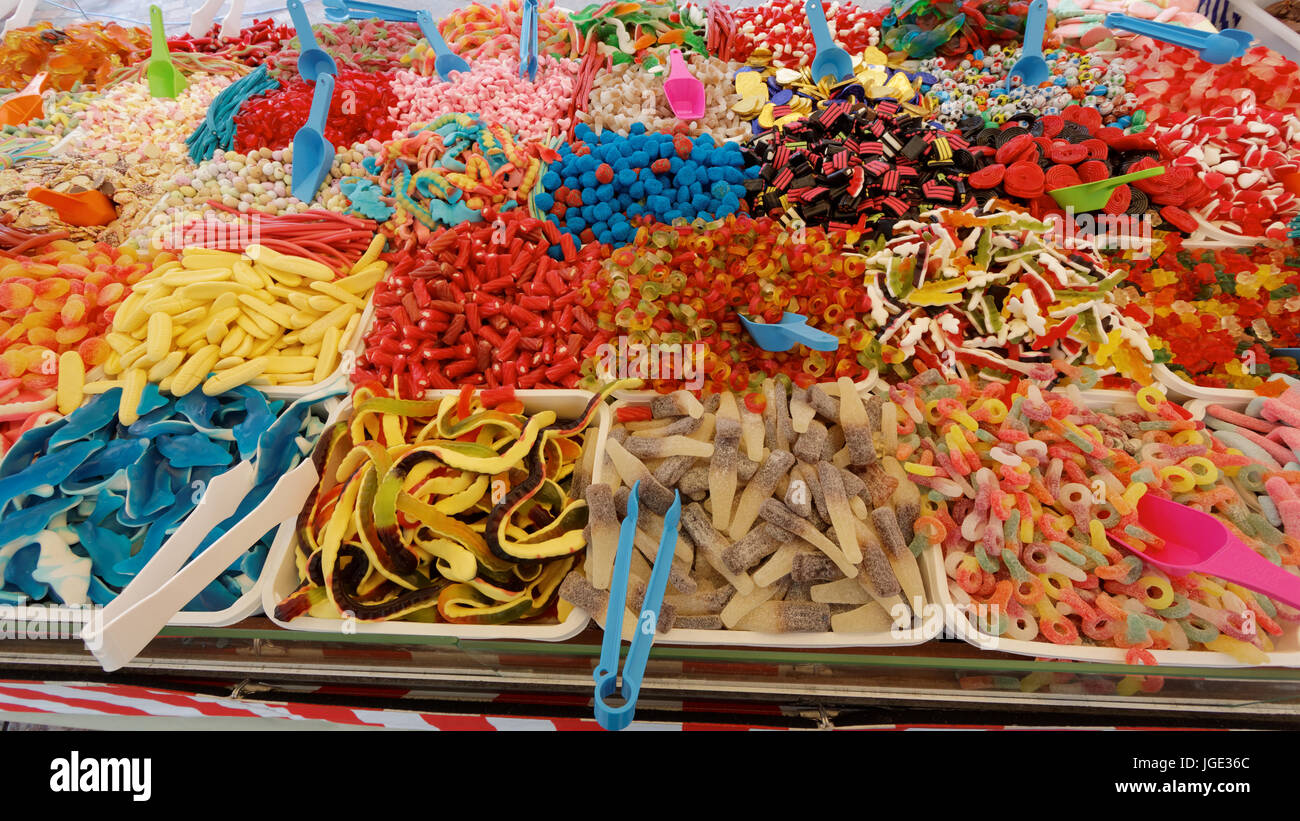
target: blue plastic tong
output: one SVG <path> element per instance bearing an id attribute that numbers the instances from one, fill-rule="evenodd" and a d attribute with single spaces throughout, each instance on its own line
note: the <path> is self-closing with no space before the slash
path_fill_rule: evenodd
<path id="1" fill-rule="evenodd" d="M 594 715 L 600 726 L 607 730 L 622 730 L 632 722 L 643 676 L 653 642 L 678 536 L 681 507 L 680 493 L 675 492 L 674 501 L 664 517 L 663 531 L 652 571 L 622 673 L 621 695 L 625 701 L 622 706 L 610 707 L 605 700 L 614 694 L 617 679 L 625 604 L 633 546 L 639 512 L 639 480 L 632 487 L 620 534 L 611 582 L 600 659 L 593 675 L 595 682 Z"/>
<path id="2" fill-rule="evenodd" d="M 537 20 L 538 0 L 523 0 L 520 39 L 520 75 L 521 79 L 526 71 L 530 81 L 535 81 L 537 68 L 538 53 L 538 25 Z"/>

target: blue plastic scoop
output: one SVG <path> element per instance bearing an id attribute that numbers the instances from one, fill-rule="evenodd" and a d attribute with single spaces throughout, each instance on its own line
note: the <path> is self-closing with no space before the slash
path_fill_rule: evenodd
<path id="1" fill-rule="evenodd" d="M 622 523 L 609 594 L 600 658 L 595 670 L 594 717 L 605 730 L 622 730 L 632 722 L 643 676 L 653 642 L 678 536 L 681 508 L 680 492 L 674 492 L 674 500 L 664 517 L 663 529 L 654 564 L 622 672 L 621 694 L 624 704 L 610 707 L 605 700 L 614 695 L 619 673 L 618 668 L 626 597 L 634 540 L 639 512 L 639 479 L 633 486 L 628 500 L 627 513 Z"/>
<path id="2" fill-rule="evenodd" d="M 771 324 L 753 321 L 741 314 L 737 314 L 756 345 L 765 351 L 774 352 L 787 351 L 797 344 L 801 344 L 814 350 L 826 352 L 837 350 L 840 341 L 831 334 L 806 326 L 806 316 L 786 311 L 779 323 Z"/>
<path id="3" fill-rule="evenodd" d="M 470 72 L 470 67 L 467 61 L 451 51 L 434 22 L 431 14 L 425 10 L 419 10 L 416 15 L 416 20 L 424 36 L 435 53 L 436 57 L 434 67 L 440 78 L 444 81 L 450 81 L 452 72 Z"/>
<path id="4" fill-rule="evenodd" d="M 332 166 L 336 149 L 323 135 L 334 88 L 334 77 L 330 74 L 323 74 L 318 79 L 313 90 L 312 102 L 307 122 L 294 135 L 291 186 L 292 195 L 305 203 L 311 203 Z"/>
<path id="5" fill-rule="evenodd" d="M 1177 25 L 1156 22 L 1118 13 L 1107 13 L 1104 24 L 1109 28 L 1126 30 L 1164 42 L 1197 51 L 1201 59 L 1212 64 L 1223 64 L 1243 55 L 1255 38 L 1248 32 L 1231 28 L 1215 33 L 1204 32 Z"/>
<path id="6" fill-rule="evenodd" d="M 1049 78 L 1050 72 L 1042 53 L 1042 44 L 1048 8 L 1047 0 L 1034 0 L 1029 5 L 1026 17 L 1024 38 L 1021 56 L 1013 65 L 1007 76 L 1005 86 L 1008 91 L 1011 87 L 1013 77 L 1019 76 L 1024 86 L 1035 87 Z"/>
<path id="7" fill-rule="evenodd" d="M 805 12 L 814 36 L 816 53 L 811 66 L 812 78 L 817 81 L 830 74 L 837 83 L 853 76 L 853 62 L 850 54 L 836 45 L 830 33 L 828 24 L 820 0 L 806 0 Z"/>
<path id="8" fill-rule="evenodd" d="M 333 58 L 318 45 L 305 9 L 301 0 L 287 0 L 287 6 L 301 45 L 297 66 L 299 74 L 308 82 L 316 82 L 322 75 L 337 75 L 337 67 Z"/>
<path id="9" fill-rule="evenodd" d="M 350 19 L 366 19 L 373 18 L 391 22 L 415 22 L 417 12 L 411 9 L 349 0 L 323 0 L 326 18 L 335 23 Z"/>
<path id="10" fill-rule="evenodd" d="M 341 22 L 345 19 L 367 19 L 371 17 L 392 23 L 414 23 L 416 14 L 415 9 L 404 9 L 400 6 L 374 3 L 355 3 L 351 0 L 324 0 L 325 8 L 325 18 L 335 22 Z"/>

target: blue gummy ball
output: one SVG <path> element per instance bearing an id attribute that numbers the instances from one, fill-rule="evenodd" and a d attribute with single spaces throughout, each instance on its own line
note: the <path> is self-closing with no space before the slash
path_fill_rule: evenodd
<path id="1" fill-rule="evenodd" d="M 641 200 L 646 195 L 646 187 L 644 183 L 637 181 L 627 187 L 627 198 L 633 201 Z"/>
<path id="2" fill-rule="evenodd" d="M 674 178 L 677 185 L 683 187 L 688 186 L 695 182 L 696 177 L 694 168 L 688 167 L 683 167 L 676 173 Z"/>
<path id="3" fill-rule="evenodd" d="M 600 184 L 594 172 L 595 171 L 588 170 L 583 172 L 580 178 L 580 183 L 583 188 L 593 188 Z"/>
<path id="4" fill-rule="evenodd" d="M 553 171 L 548 171 L 542 178 L 541 183 L 547 190 L 553 190 L 561 184 L 561 178 L 559 174 Z"/>
<path id="5" fill-rule="evenodd" d="M 681 203 L 689 204 L 695 193 L 691 189 L 690 187 L 683 187 L 676 190 L 676 200 Z"/>
<path id="6" fill-rule="evenodd" d="M 577 189 L 582 188 L 578 176 L 574 175 L 563 177 L 563 185 L 570 189 Z"/>
<path id="7" fill-rule="evenodd" d="M 566 214 L 566 227 L 570 232 L 575 234 L 579 233 L 585 228 L 587 224 L 585 220 L 578 216 L 570 216 L 572 210 Z"/>
<path id="8" fill-rule="evenodd" d="M 721 182 L 724 178 L 724 168 L 716 166 L 713 166 L 709 168 L 708 167 L 706 175 L 708 180 L 712 183 Z"/>
<path id="9" fill-rule="evenodd" d="M 679 210 L 671 210 L 662 214 L 660 218 L 663 222 L 670 223 L 677 218 L 683 216 Z"/>
<path id="10" fill-rule="evenodd" d="M 730 186 L 722 182 L 715 182 L 710 187 L 710 195 L 716 199 L 723 199 L 730 191 Z"/>
<path id="11" fill-rule="evenodd" d="M 671 139 L 666 137 L 659 147 L 659 158 L 676 158 L 676 152 Z"/>
<path id="12" fill-rule="evenodd" d="M 627 240 L 632 235 L 632 227 L 626 222 L 619 222 L 614 224 L 611 230 L 615 241 L 621 242 Z"/>
<path id="13" fill-rule="evenodd" d="M 621 171 L 630 169 L 631 165 L 628 159 L 621 156 L 612 163 L 613 170 L 617 173 Z"/>
<path id="14" fill-rule="evenodd" d="M 581 196 L 582 202 L 586 205 L 592 205 L 597 201 L 596 190 L 595 188 L 583 188 L 581 191 Z"/>
<path id="15" fill-rule="evenodd" d="M 684 161 L 675 155 L 670 158 L 670 163 L 669 165 L 670 173 L 675 174 L 680 171 L 684 165 Z"/>
<path id="16" fill-rule="evenodd" d="M 613 244 L 614 240 L 613 234 L 609 231 L 605 231 L 597 234 L 597 240 L 600 244 L 605 245 Z"/>
<path id="17" fill-rule="evenodd" d="M 650 164 L 650 159 L 648 153 L 643 150 L 635 150 L 630 153 L 630 160 L 632 167 L 644 167 Z"/>
<path id="18" fill-rule="evenodd" d="M 716 146 L 716 144 L 711 134 L 703 133 L 693 138 L 692 141 L 694 145 L 712 148 Z"/>
<path id="19" fill-rule="evenodd" d="M 589 154 L 581 156 L 577 160 L 577 167 L 580 172 L 594 171 L 598 164 L 594 155 Z"/>
<path id="20" fill-rule="evenodd" d="M 598 201 L 603 202 L 607 202 L 613 199 L 616 195 L 616 191 L 612 185 L 603 185 L 596 189 L 596 196 Z"/>
<path id="21" fill-rule="evenodd" d="M 597 221 L 603 222 L 608 221 L 613 214 L 613 209 L 605 202 L 601 202 L 594 206 L 593 213 Z"/>
<path id="22" fill-rule="evenodd" d="M 535 195 L 534 202 L 538 209 L 543 212 L 549 211 L 554 205 L 554 196 L 543 193 Z"/>
<path id="23" fill-rule="evenodd" d="M 645 211 L 645 207 L 638 203 L 632 203 L 626 207 L 626 213 L 628 217 L 634 217 L 641 216 Z"/>
<path id="24" fill-rule="evenodd" d="M 636 136 L 644 135 L 646 132 L 646 128 L 644 124 L 639 122 L 635 122 L 630 126 L 629 131 L 630 134 Z"/>
<path id="25" fill-rule="evenodd" d="M 580 123 L 575 128 L 575 136 L 578 141 L 585 142 L 589 140 L 594 134 L 588 125 L 584 123 Z"/>
<path id="26" fill-rule="evenodd" d="M 643 181 L 643 184 L 646 194 L 653 195 L 661 193 L 664 189 L 664 184 L 657 178 L 652 177 Z"/>
<path id="27" fill-rule="evenodd" d="M 635 183 L 637 179 L 636 171 L 626 168 L 616 172 L 616 182 L 621 186 L 625 188 Z"/>
<path id="28" fill-rule="evenodd" d="M 696 181 L 687 186 L 688 189 L 693 196 L 703 193 L 704 187 L 702 183 L 698 181 Z"/>
<path id="29" fill-rule="evenodd" d="M 713 148 L 697 145 L 690 151 L 690 159 L 698 164 L 703 165 L 709 164 L 713 151 Z"/>
<path id="30" fill-rule="evenodd" d="M 606 144 L 601 146 L 599 153 L 604 162 L 612 164 L 619 160 L 623 152 L 619 149 L 623 148 L 621 144 Z"/>
<path id="31" fill-rule="evenodd" d="M 735 167 L 728 166 L 721 169 L 722 173 L 721 179 L 726 182 L 738 184 L 744 182 L 744 175 L 740 169 Z"/>
<path id="32" fill-rule="evenodd" d="M 656 194 L 647 198 L 646 207 L 649 212 L 655 215 L 660 215 L 672 205 L 667 197 Z"/>
<path id="33" fill-rule="evenodd" d="M 697 194 L 691 197 L 691 205 L 697 212 L 705 210 L 712 204 L 712 200 L 708 195 L 702 194 Z"/>

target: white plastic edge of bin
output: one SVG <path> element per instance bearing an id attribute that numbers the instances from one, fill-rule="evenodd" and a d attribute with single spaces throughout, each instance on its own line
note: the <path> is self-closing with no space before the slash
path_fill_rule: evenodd
<path id="1" fill-rule="evenodd" d="M 928 593 L 943 609 L 946 634 L 959 637 L 980 649 L 1041 658 L 1104 663 L 1125 664 L 1126 649 L 1117 648 L 1055 644 L 1047 640 L 1021 641 L 979 632 L 973 622 L 957 624 L 955 603 L 948 588 L 941 546 L 931 546 L 923 552 L 921 562 Z M 1202 650 L 1150 650 L 1158 665 L 1221 668 L 1250 667 L 1229 654 Z M 1275 649 L 1268 654 L 1268 667 L 1300 667 L 1300 626 L 1288 623 L 1284 635 L 1274 640 Z M 1135 396 L 1122 391 L 1087 391 L 1082 393 L 1089 408 L 1115 407 L 1123 411 L 1137 409 Z M 1159 667 L 1154 667 L 1152 675 L 1159 675 Z"/>
<path id="2" fill-rule="evenodd" d="M 1239 402 L 1248 401 L 1258 395 L 1253 390 L 1217 388 L 1199 386 L 1185 379 L 1164 364 L 1153 364 L 1152 372 L 1158 383 L 1165 388 L 1170 398 L 1177 401 L 1204 400 L 1214 402 Z"/>
<path id="3" fill-rule="evenodd" d="M 890 630 L 868 633 L 840 633 L 829 631 L 822 633 L 768 633 L 753 631 L 688 629 L 674 628 L 664 633 L 655 633 L 655 644 L 723 646 L 744 646 L 774 648 L 901 647 L 915 646 L 926 642 L 919 627 L 912 630 L 916 638 L 896 638 Z M 614 404 L 612 410 L 625 405 L 644 404 L 658 394 L 651 392 L 628 393 Z M 629 623 L 625 614 L 624 625 L 624 641 L 628 640 Z M 603 456 L 605 438 L 598 443 Z M 922 567 L 923 586 L 928 587 L 925 583 L 925 571 Z M 598 458 L 597 464 L 603 464 L 603 458 Z M 918 564 L 923 564 L 924 558 L 918 560 Z M 690 500 L 684 499 L 682 504 L 687 504 Z"/>
<path id="4" fill-rule="evenodd" d="M 259 576 L 251 587 L 230 606 L 220 611 L 179 611 L 167 622 L 167 626 L 200 627 L 222 627 L 235 624 L 257 613 L 262 607 L 263 593 L 275 548 L 279 533 L 278 529 Z M 57 620 L 72 624 L 84 624 L 90 611 L 88 607 L 74 608 L 57 605 L 38 605 L 24 605 L 30 609 L 43 609 L 51 625 Z M 337 414 L 338 399 L 332 398 L 316 403 L 324 410 L 327 421 Z M 220 519 L 209 522 L 209 528 L 220 524 Z M 311 459 L 310 451 L 303 459 Z"/>
<path id="5" fill-rule="evenodd" d="M 378 635 L 418 637 L 449 637 L 473 640 L 528 640 L 554 642 L 563 641 L 580 633 L 589 623 L 588 613 L 574 607 L 567 619 L 555 624 L 459 624 L 394 621 L 369 622 L 357 620 L 348 627 L 359 635 Z M 338 634 L 343 631 L 342 620 L 302 616 L 286 622 L 273 615 L 277 604 L 299 587 L 300 582 L 294 556 L 298 544 L 294 533 L 298 511 L 294 511 L 281 525 L 271 549 L 262 576 L 267 580 L 261 590 L 261 608 L 274 623 L 287 630 Z M 523 402 L 526 411 L 554 410 L 560 419 L 576 417 L 593 397 L 593 393 L 577 390 L 518 390 L 515 395 Z M 602 403 L 594 422 L 597 426 L 594 446 L 602 453 L 612 417 L 608 403 Z M 346 399 L 335 410 L 328 421 L 331 425 L 351 410 L 351 399 Z M 441 398 L 459 392 L 442 390 L 426 392 L 427 398 Z M 593 480 L 599 480 L 601 465 L 598 459 L 593 471 Z"/>
<path id="6" fill-rule="evenodd" d="M 1300 62 L 1300 35 L 1292 31 L 1266 11 L 1266 7 L 1277 0 L 1230 0 L 1229 9 L 1242 17 L 1240 27 L 1254 35 L 1256 39 L 1254 45 L 1264 45 L 1291 61 Z"/>

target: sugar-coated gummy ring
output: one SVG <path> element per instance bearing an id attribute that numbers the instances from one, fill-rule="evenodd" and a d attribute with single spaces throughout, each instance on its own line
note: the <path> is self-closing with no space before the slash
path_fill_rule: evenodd
<path id="1" fill-rule="evenodd" d="M 1154 412 L 1166 398 L 1164 393 L 1158 385 L 1148 385 L 1138 390 L 1136 395 L 1137 401 L 1141 408 L 1149 412 Z"/>
<path id="2" fill-rule="evenodd" d="M 1186 459 L 1181 463 L 1196 479 L 1197 485 L 1210 485 L 1219 478 L 1219 470 L 1209 459 L 1201 456 L 1193 456 Z"/>
<path id="3" fill-rule="evenodd" d="M 1169 482 L 1171 490 L 1178 493 L 1184 493 L 1192 491 L 1196 484 L 1196 479 L 1190 471 L 1177 465 L 1170 465 L 1160 469 L 1161 478 Z"/>
<path id="4" fill-rule="evenodd" d="M 1258 493 L 1264 492 L 1265 488 L 1263 475 L 1265 470 L 1263 465 L 1256 463 L 1251 463 L 1240 468 L 1235 476 L 1245 490 Z"/>
<path id="5" fill-rule="evenodd" d="M 1132 199 L 1132 188 L 1126 183 L 1120 185 L 1115 188 L 1103 209 L 1104 213 L 1111 215 L 1117 215 L 1125 213 Z"/>
<path id="6" fill-rule="evenodd" d="M 1115 527 L 1120 523 L 1121 517 L 1117 510 L 1108 502 L 1104 502 L 1099 505 L 1094 513 L 1094 520 L 1100 523 L 1104 529 L 1109 529 Z"/>
<path id="7" fill-rule="evenodd" d="M 985 167 L 971 174 L 968 179 L 969 184 L 976 189 L 993 189 L 1003 181 L 1007 167 L 1001 163 L 997 163 Z"/>
<path id="8" fill-rule="evenodd" d="M 1043 171 L 1037 164 L 1023 161 L 1008 166 L 1004 179 L 1004 187 L 1009 194 L 1026 199 L 1031 199 L 1044 193 L 1045 175 Z"/>
<path id="9" fill-rule="evenodd" d="M 1186 211 L 1175 205 L 1166 205 L 1160 209 L 1160 214 L 1165 220 L 1179 229 L 1187 233 L 1193 233 L 1199 226 L 1198 222 Z"/>
<path id="10" fill-rule="evenodd" d="M 1143 605 L 1156 610 L 1161 610 L 1173 604 L 1174 598 L 1174 592 L 1168 580 L 1154 575 L 1140 578 L 1137 584 L 1144 595 Z M 1155 595 L 1151 594 L 1153 589 L 1157 591 Z"/>

